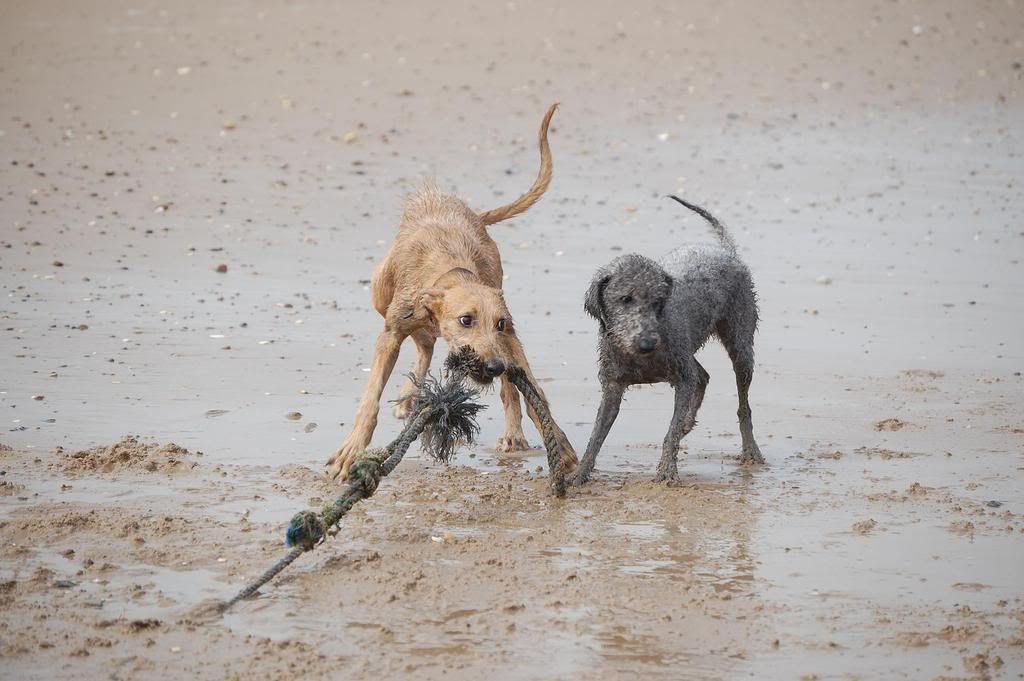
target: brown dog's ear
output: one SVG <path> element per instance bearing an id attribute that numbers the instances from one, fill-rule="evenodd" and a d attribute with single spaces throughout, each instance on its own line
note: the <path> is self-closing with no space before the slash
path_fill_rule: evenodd
<path id="1" fill-rule="evenodd" d="M 603 299 L 604 290 L 612 276 L 599 273 L 594 278 L 586 295 L 584 303 L 584 308 L 586 312 L 599 321 L 602 332 L 606 327 L 606 314 Z"/>
<path id="2" fill-rule="evenodd" d="M 417 296 L 414 307 L 416 317 L 429 318 L 435 323 L 439 322 L 446 290 L 440 288 L 423 289 Z"/>
<path id="3" fill-rule="evenodd" d="M 405 295 L 401 304 L 389 307 L 387 321 L 394 329 L 402 329 L 408 334 L 427 324 L 436 324 L 439 320 L 445 292 L 441 289 L 432 288 Z"/>

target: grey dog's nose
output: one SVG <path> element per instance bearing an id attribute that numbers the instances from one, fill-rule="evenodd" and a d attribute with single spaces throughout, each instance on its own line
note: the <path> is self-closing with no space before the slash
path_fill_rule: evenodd
<path id="1" fill-rule="evenodd" d="M 637 345 L 639 352 L 644 354 L 652 352 L 657 347 L 658 343 L 657 337 L 651 336 L 640 338 Z"/>
<path id="2" fill-rule="evenodd" d="M 494 358 L 487 360 L 484 364 L 484 370 L 487 375 L 492 378 L 499 376 L 505 371 L 505 365 L 503 361 L 499 359 Z"/>

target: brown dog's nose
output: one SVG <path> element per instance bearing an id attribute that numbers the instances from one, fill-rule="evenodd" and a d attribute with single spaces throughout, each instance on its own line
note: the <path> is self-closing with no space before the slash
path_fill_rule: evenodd
<path id="1" fill-rule="evenodd" d="M 487 376 L 493 378 L 501 375 L 505 370 L 505 365 L 503 361 L 499 359 L 494 358 L 487 360 L 484 364 L 484 369 Z"/>

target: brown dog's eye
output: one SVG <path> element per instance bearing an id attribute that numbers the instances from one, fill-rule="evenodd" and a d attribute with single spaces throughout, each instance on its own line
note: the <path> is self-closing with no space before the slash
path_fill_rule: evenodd
<path id="1" fill-rule="evenodd" d="M 628 304 L 633 302 L 633 298 L 631 295 L 627 295 L 620 298 L 620 302 L 624 304 Z"/>
<path id="2" fill-rule="evenodd" d="M 496 327 L 499 332 L 504 332 L 504 331 L 506 327 L 506 323 L 505 319 L 499 319 L 497 322 Z"/>
<path id="3" fill-rule="evenodd" d="M 459 317 L 459 321 L 462 326 L 467 327 L 471 327 L 473 322 L 473 317 L 469 315 L 464 315 Z"/>

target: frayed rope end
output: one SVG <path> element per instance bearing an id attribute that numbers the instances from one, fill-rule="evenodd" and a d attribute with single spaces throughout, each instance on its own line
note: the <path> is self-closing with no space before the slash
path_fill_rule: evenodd
<path id="1" fill-rule="evenodd" d="M 467 369 L 475 361 L 475 354 L 470 354 L 463 350 L 456 361 L 449 361 L 447 365 L 448 371 L 444 379 L 439 381 L 428 376 L 419 386 L 418 402 L 432 411 L 420 437 L 425 452 L 439 462 L 448 463 L 459 446 L 472 444 L 481 429 L 476 420 L 477 414 L 487 407 L 472 401 L 479 395 L 479 391 L 466 385 L 463 380 Z"/>

